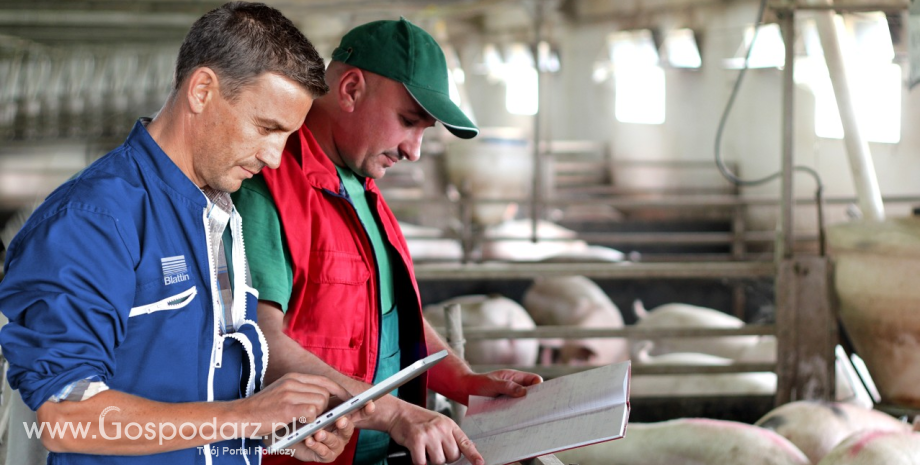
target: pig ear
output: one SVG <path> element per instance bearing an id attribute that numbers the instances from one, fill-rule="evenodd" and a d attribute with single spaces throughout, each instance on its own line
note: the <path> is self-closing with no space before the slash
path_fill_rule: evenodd
<path id="1" fill-rule="evenodd" d="M 644 305 L 640 299 L 635 299 L 633 304 L 633 308 L 636 318 L 640 320 L 645 319 L 648 313 L 644 306 Z"/>

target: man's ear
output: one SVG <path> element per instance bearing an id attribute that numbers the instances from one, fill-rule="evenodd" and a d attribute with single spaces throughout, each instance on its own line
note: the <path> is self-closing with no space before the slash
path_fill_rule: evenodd
<path id="1" fill-rule="evenodd" d="M 366 77 L 363 71 L 358 68 L 349 68 L 343 72 L 338 81 L 337 86 L 337 90 L 338 104 L 343 111 L 350 113 L 354 111 L 358 102 L 366 95 L 367 87 Z"/>
<path id="2" fill-rule="evenodd" d="M 187 91 L 186 95 L 191 111 L 196 114 L 200 114 L 209 102 L 219 94 L 219 85 L 217 77 L 213 70 L 207 67 L 199 67 L 192 72 L 188 79 Z"/>

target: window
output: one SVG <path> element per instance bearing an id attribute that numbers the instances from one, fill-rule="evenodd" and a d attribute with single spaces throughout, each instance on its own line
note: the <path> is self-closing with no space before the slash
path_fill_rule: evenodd
<path id="1" fill-rule="evenodd" d="M 847 63 L 849 82 L 859 125 L 866 140 L 875 142 L 896 143 L 900 141 L 901 88 L 902 67 L 893 63 L 894 53 L 885 15 L 880 12 L 847 16 L 846 21 L 839 16 L 835 17 L 837 35 Z M 809 87 L 815 96 L 815 132 L 818 137 L 842 139 L 844 135 L 833 87 L 826 64 L 815 24 L 812 20 L 802 27 L 808 56 L 797 61 L 796 81 Z"/>
<path id="2" fill-rule="evenodd" d="M 677 68 L 700 68 L 702 63 L 700 54 L 693 30 L 684 28 L 669 31 L 666 36 L 664 41 L 663 48 L 668 59 L 670 66 Z"/>
<path id="3" fill-rule="evenodd" d="M 782 68 L 785 63 L 785 44 L 778 24 L 772 23 L 759 26 L 757 36 L 750 54 L 748 62 L 748 68 Z M 725 67 L 739 69 L 743 67 L 745 58 L 754 36 L 754 26 L 748 26 L 745 31 L 743 43 L 739 47 L 734 58 L 725 60 Z"/>
<path id="4" fill-rule="evenodd" d="M 608 38 L 608 44 L 613 65 L 616 97 L 615 104 L 615 116 L 618 121 L 626 123 L 651 124 L 662 124 L 665 120 L 665 80 L 664 71 L 658 64 L 660 60 L 650 30 L 638 30 L 613 33 Z"/>
<path id="5" fill-rule="evenodd" d="M 521 43 L 515 43 L 509 47 L 502 77 L 505 81 L 506 95 L 505 106 L 509 113 L 520 115 L 533 115 L 537 113 L 539 100 L 538 75 L 533 56 L 528 46 Z"/>

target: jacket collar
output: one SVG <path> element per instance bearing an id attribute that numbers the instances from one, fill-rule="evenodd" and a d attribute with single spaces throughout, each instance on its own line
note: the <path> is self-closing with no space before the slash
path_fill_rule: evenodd
<path id="1" fill-rule="evenodd" d="M 324 189 L 341 195 L 343 190 L 341 181 L 336 170 L 335 166 L 319 145 L 309 128 L 304 124 L 296 136 L 290 138 L 285 151 L 293 154 L 302 167 L 305 177 L 310 184 L 320 189 Z M 365 178 L 365 187 L 367 191 L 377 193 L 378 191 L 373 179 Z"/>
<path id="2" fill-rule="evenodd" d="M 159 146 L 146 129 L 145 123 L 149 122 L 149 118 L 141 118 L 137 122 L 126 140 L 125 145 L 130 147 L 136 158 L 149 168 L 162 182 L 189 200 L 195 205 L 203 208 L 207 206 L 207 200 L 202 192 Z"/>

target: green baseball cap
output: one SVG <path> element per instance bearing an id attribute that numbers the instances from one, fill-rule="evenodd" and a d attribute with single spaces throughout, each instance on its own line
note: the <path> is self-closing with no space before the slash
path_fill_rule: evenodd
<path id="1" fill-rule="evenodd" d="M 404 18 L 397 20 L 384 20 L 371 22 L 354 28 L 343 37 L 339 46 L 333 51 L 332 60 L 339 61 L 402 83 L 410 94 L 428 114 L 440 122 L 455 136 L 465 139 L 473 138 L 479 133 L 478 129 L 455 103 L 450 100 L 448 74 L 445 57 L 438 43 L 425 31 Z"/>

